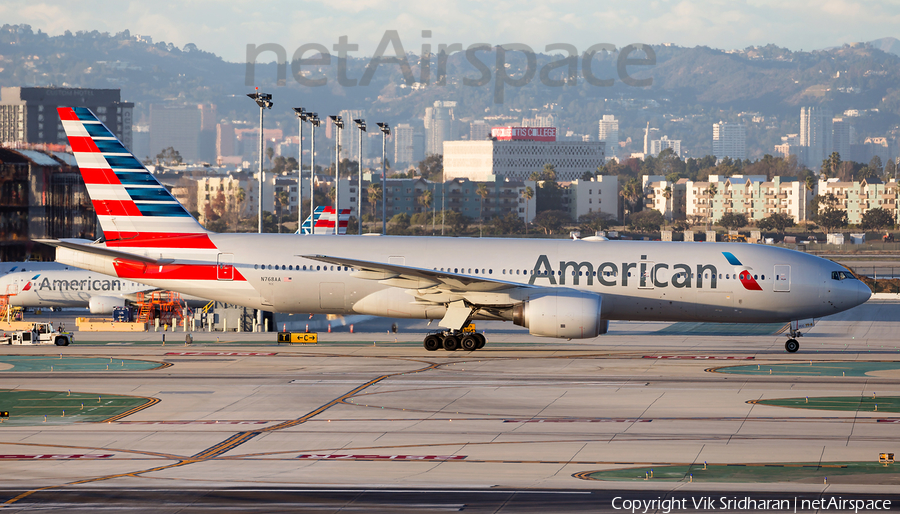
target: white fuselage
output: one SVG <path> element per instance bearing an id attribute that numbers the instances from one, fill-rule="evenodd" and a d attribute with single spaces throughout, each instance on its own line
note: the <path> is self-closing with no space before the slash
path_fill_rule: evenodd
<path id="1" fill-rule="evenodd" d="M 289 313 L 369 314 L 378 316 L 432 319 L 443 317 L 447 302 L 461 298 L 472 303 L 504 304 L 503 298 L 486 297 L 461 286 L 459 292 L 429 302 L 417 297 L 416 284 L 392 282 L 389 277 L 379 280 L 344 267 L 307 258 L 314 255 L 393 264 L 503 282 L 552 288 L 571 288 L 601 295 L 603 320 L 645 320 L 746 322 L 775 322 L 820 317 L 849 309 L 867 300 L 871 292 L 860 281 L 834 279 L 834 272 L 846 272 L 845 268 L 822 258 L 782 248 L 742 243 L 690 243 L 668 242 L 366 236 L 305 236 L 270 234 L 208 234 L 216 249 L 130 249 L 133 253 L 156 259 L 174 259 L 174 263 L 157 266 L 123 263 L 112 257 L 59 248 L 56 260 L 157 287 L 252 308 Z M 218 265 L 233 265 L 233 273 L 208 271 Z M 743 277 L 753 276 L 756 286 L 745 284 Z"/>
<path id="2" fill-rule="evenodd" d="M 135 281 L 100 274 L 96 272 L 80 269 L 61 269 L 57 270 L 17 271 L 0 276 L 0 294 L 8 295 L 9 305 L 29 308 L 40 307 L 88 307 L 92 298 L 103 297 L 123 299 L 134 296 L 137 292 L 152 289 L 146 285 Z"/>

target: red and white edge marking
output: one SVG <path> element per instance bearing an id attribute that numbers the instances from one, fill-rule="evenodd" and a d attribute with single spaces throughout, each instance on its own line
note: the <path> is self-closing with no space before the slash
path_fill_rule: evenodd
<path id="1" fill-rule="evenodd" d="M 600 423 L 604 422 L 621 423 L 635 423 L 651 422 L 651 419 L 505 419 L 503 423 L 577 423 L 581 422 L 590 423 Z"/>
<path id="2" fill-rule="evenodd" d="M 270 423 L 268 421 L 217 421 L 213 420 L 211 421 L 123 421 L 117 422 L 117 424 L 138 425 L 258 425 Z"/>
<path id="3" fill-rule="evenodd" d="M 741 357 L 729 356 L 670 356 L 643 356 L 644 359 L 686 359 L 709 360 L 752 360 L 756 358 L 752 356 Z"/>
<path id="4" fill-rule="evenodd" d="M 453 460 L 462 460 L 468 456 L 462 455 L 427 455 L 423 456 L 409 455 L 389 455 L 339 454 L 301 454 L 296 458 L 311 460 L 408 460 L 438 461 Z"/>
<path id="5" fill-rule="evenodd" d="M 7 460 L 18 459 L 52 459 L 56 460 L 67 459 L 103 459 L 113 457 L 113 454 L 37 454 L 35 455 L 0 455 L 0 459 Z"/>
<path id="6" fill-rule="evenodd" d="M 195 351 L 193 352 L 190 351 L 186 352 L 168 352 L 163 355 L 182 356 L 273 356 L 277 354 L 274 352 L 270 353 L 254 352 L 203 352 Z"/>

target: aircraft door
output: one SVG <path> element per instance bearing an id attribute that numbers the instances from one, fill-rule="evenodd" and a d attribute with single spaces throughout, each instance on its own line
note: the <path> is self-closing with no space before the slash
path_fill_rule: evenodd
<path id="1" fill-rule="evenodd" d="M 791 265 L 774 265 L 774 279 L 773 292 L 790 292 L 791 278 Z"/>
<path id="2" fill-rule="evenodd" d="M 326 282 L 320 283 L 319 292 L 320 308 L 326 310 L 341 311 L 345 309 L 345 287 L 344 283 Z"/>
<path id="3" fill-rule="evenodd" d="M 217 259 L 217 280 L 226 281 L 231 281 L 234 277 L 233 254 L 225 254 L 219 253 Z"/>

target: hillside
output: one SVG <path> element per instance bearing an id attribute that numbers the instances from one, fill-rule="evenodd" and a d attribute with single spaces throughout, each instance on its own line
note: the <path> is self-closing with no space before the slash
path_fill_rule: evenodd
<path id="1" fill-rule="evenodd" d="M 404 86 L 403 76 L 396 65 L 381 65 L 368 86 L 343 87 L 336 82 L 338 59 L 333 57 L 329 66 L 303 68 L 309 73 L 329 78 L 324 87 L 304 87 L 293 80 L 290 64 L 285 85 L 277 85 L 275 63 L 257 64 L 254 83 L 275 94 L 275 107 L 268 118 L 287 129 L 296 123 L 289 107 L 302 105 L 325 115 L 347 108 L 366 109 L 369 115 L 396 124 L 420 117 L 434 100 L 458 100 L 457 118 L 479 118 L 489 115 L 528 116 L 547 107 L 559 111 L 562 129 L 596 135 L 597 120 L 604 114 L 616 114 L 620 121 L 620 139 L 640 140 L 647 120 L 697 155 L 710 151 L 711 124 L 718 120 L 747 121 L 746 111 L 759 113 L 766 121 L 749 128 L 751 154 L 762 155 L 786 132 L 797 132 L 800 105 L 824 105 L 839 113 L 846 109 L 879 110 L 857 121 L 859 135 L 882 135 L 900 122 L 900 59 L 897 39 L 885 38 L 874 42 L 811 52 L 795 52 L 770 45 L 732 53 L 705 47 L 654 46 L 658 64 L 633 73 L 635 78 L 653 78 L 651 87 L 628 87 L 617 79 L 613 87 L 599 87 L 585 83 L 579 57 L 577 83 L 553 88 L 541 83 L 539 71 L 525 87 L 504 87 L 502 103 L 495 103 L 496 82 L 477 87 L 463 86 L 463 78 L 477 78 L 480 72 L 460 52 L 447 58 L 447 86 L 430 85 L 417 90 Z M 246 64 L 228 62 L 191 44 L 178 48 L 164 42 L 149 43 L 136 39 L 126 29 L 117 34 L 82 32 L 52 37 L 28 26 L 4 25 L 0 30 L 0 86 L 49 85 L 80 87 L 121 87 L 125 99 L 136 102 L 136 120 L 141 123 L 151 102 L 216 103 L 221 117 L 254 120 L 256 106 L 243 95 L 252 90 L 245 82 Z M 615 77 L 615 55 L 595 61 L 593 72 L 598 78 Z M 525 59 L 519 52 L 507 53 L 508 71 L 513 77 L 525 71 Z M 349 57 L 346 77 L 360 79 L 369 60 Z M 494 51 L 477 54 L 494 77 Z M 413 77 L 420 78 L 418 57 L 409 54 Z M 538 54 L 538 69 L 560 57 Z M 561 78 L 566 68 L 558 68 L 549 78 Z M 438 70 L 436 57 L 431 62 L 432 78 Z"/>

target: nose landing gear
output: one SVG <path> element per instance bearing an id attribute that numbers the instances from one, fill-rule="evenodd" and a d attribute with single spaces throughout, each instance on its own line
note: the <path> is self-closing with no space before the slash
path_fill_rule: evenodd
<path id="1" fill-rule="evenodd" d="M 789 337 L 785 344 L 785 350 L 789 353 L 796 353 L 799 349 L 799 343 L 796 338 L 802 337 L 803 334 L 798 330 L 794 329 L 792 324 L 788 337 Z"/>

